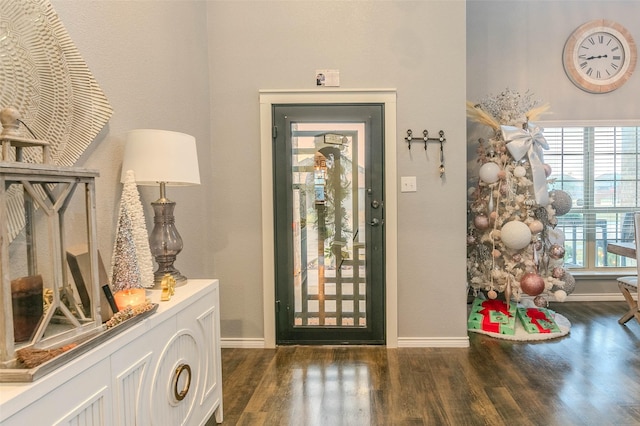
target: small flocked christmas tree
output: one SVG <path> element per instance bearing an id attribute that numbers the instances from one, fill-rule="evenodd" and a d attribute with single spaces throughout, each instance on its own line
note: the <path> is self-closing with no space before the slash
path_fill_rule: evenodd
<path id="1" fill-rule="evenodd" d="M 118 222 L 112 260 L 112 288 L 115 292 L 133 288 L 152 287 L 154 282 L 152 259 L 148 241 L 147 232 L 142 205 L 139 196 L 134 176 L 132 171 L 127 171 L 120 205 Z"/>
<path id="2" fill-rule="evenodd" d="M 533 296 L 536 306 L 546 306 L 551 296 L 561 302 L 575 289 L 575 279 L 564 268 L 564 235 L 557 227 L 557 217 L 570 211 L 572 200 L 566 192 L 558 190 L 549 192 L 547 183 L 552 181 L 550 167 L 544 163 L 543 151 L 549 148 L 541 130 L 534 122 L 548 107 L 532 99 L 529 93 L 521 94 L 508 89 L 498 95 L 488 97 L 477 103 L 467 102 L 468 117 L 474 121 L 490 127 L 493 134 L 486 140 L 480 137 L 477 151 L 479 168 L 474 188 L 470 189 L 469 210 L 469 222 L 467 238 L 468 254 L 467 264 L 469 284 L 475 295 L 483 291 L 491 300 L 502 294 L 506 300 L 520 300 L 523 294 Z"/>

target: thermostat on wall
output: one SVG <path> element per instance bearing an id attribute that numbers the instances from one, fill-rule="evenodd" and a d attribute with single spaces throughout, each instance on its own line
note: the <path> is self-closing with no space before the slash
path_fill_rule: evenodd
<path id="1" fill-rule="evenodd" d="M 316 86 L 338 87 L 340 86 L 339 77 L 339 70 L 316 70 Z"/>

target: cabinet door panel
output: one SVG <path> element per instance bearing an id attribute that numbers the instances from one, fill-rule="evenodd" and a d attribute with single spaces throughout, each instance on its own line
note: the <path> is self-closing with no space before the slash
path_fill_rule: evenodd
<path id="1" fill-rule="evenodd" d="M 56 426 L 108 426 L 111 424 L 107 416 L 109 409 L 109 402 L 109 388 L 104 386 L 76 407 L 74 408 L 59 421 L 52 424 Z"/>
<path id="2" fill-rule="evenodd" d="M 150 394 L 150 407 L 152 418 L 152 424 L 183 425 L 189 424 L 199 393 L 203 363 L 202 356 L 199 351 L 199 344 L 190 329 L 182 328 L 169 341 L 163 350 L 153 373 Z"/>
<path id="3" fill-rule="evenodd" d="M 31 404 L 28 408 L 19 412 L 4 422 L 2 426 L 17 426 L 47 424 L 60 425 L 107 426 L 112 424 L 112 420 L 110 408 L 111 404 L 110 375 L 109 362 L 106 358 L 65 383 L 52 390 L 49 394 Z M 56 394 L 55 398 L 48 397 Z M 79 399 L 78 395 L 85 396 Z"/>
<path id="4" fill-rule="evenodd" d="M 113 413 L 115 424 L 120 426 L 149 424 L 150 413 L 149 402 L 149 390 L 154 367 L 162 347 L 162 342 L 166 342 L 175 332 L 175 322 L 172 318 L 149 330 L 111 355 L 111 366 L 113 378 Z"/>
<path id="5" fill-rule="evenodd" d="M 209 293 L 193 304 L 190 309 L 182 311 L 178 316 L 178 329 L 189 330 L 193 335 L 198 345 L 198 352 L 202 355 L 198 387 L 198 397 L 194 411 L 195 418 L 208 418 L 212 416 L 215 410 L 217 422 L 222 422 L 222 388 L 220 343 L 219 328 L 219 301 L 218 286 L 214 286 Z"/>

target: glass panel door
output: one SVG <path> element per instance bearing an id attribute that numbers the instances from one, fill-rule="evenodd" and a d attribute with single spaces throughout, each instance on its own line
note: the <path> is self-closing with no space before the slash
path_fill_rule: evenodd
<path id="1" fill-rule="evenodd" d="M 276 133 L 283 133 L 275 138 L 276 202 L 278 343 L 381 343 L 383 339 L 383 251 L 382 173 L 374 177 L 372 171 L 382 166 L 371 167 L 371 160 L 382 162 L 381 125 L 375 132 L 371 126 L 381 122 L 381 106 L 285 106 L 276 108 Z M 372 120 L 372 114 L 377 112 L 377 118 Z"/>

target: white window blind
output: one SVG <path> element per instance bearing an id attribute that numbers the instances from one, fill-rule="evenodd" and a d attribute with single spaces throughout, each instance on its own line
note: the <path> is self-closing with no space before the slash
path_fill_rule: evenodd
<path id="1" fill-rule="evenodd" d="M 569 267 L 589 269 L 624 267 L 635 266 L 633 260 L 607 253 L 606 244 L 615 241 L 634 241 L 632 213 L 640 209 L 638 198 L 639 189 L 640 139 L 640 127 L 577 126 L 547 127 L 543 131 L 550 148 L 544 152 L 544 161 L 552 167 L 553 172 L 550 178 L 556 178 L 549 188 L 564 190 L 570 194 L 573 202 L 571 211 L 565 215 L 558 217 L 558 226 L 564 230 L 566 255 L 565 260 Z"/>

